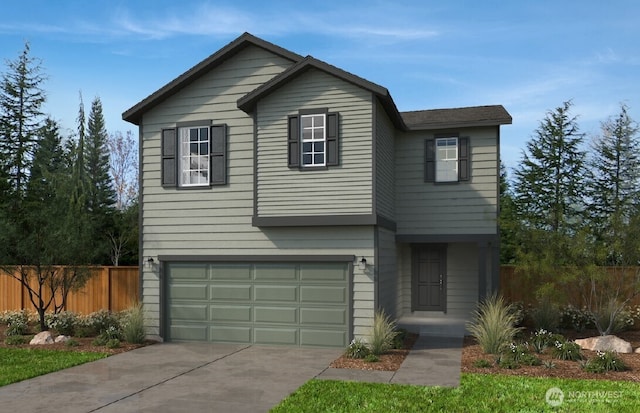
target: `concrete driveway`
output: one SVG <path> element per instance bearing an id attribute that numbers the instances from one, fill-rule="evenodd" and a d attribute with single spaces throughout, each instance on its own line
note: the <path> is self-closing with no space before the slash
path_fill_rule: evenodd
<path id="1" fill-rule="evenodd" d="M 318 376 L 342 353 L 343 349 L 321 349 L 186 343 L 165 343 L 150 346 L 0 388 L 0 410 L 7 412 L 31 412 L 46 411 L 119 413 L 138 412 L 266 412 L 307 381 Z"/>

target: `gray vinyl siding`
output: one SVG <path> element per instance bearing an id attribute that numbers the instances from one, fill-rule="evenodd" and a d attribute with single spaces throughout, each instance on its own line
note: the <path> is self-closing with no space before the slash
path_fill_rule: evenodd
<path id="1" fill-rule="evenodd" d="M 441 318 L 464 319 L 469 319 L 477 304 L 478 292 L 478 245 L 474 243 L 453 243 L 447 245 L 447 312 L 415 312 L 414 315 L 423 315 L 433 319 Z M 398 268 L 400 292 L 400 315 L 408 316 L 412 314 L 411 309 L 411 246 L 407 244 L 400 244 L 398 250 L 398 257 L 399 263 Z"/>
<path id="2" fill-rule="evenodd" d="M 395 319 L 396 315 L 398 294 L 397 293 L 397 265 L 395 232 L 379 227 L 377 229 L 377 290 L 376 294 L 377 298 L 377 303 L 376 307 L 384 310 L 386 314 Z"/>
<path id="3" fill-rule="evenodd" d="M 141 152 L 143 161 L 141 167 L 143 200 L 141 222 L 142 244 L 140 253 L 144 262 L 151 256 L 158 264 L 158 257 L 164 255 L 255 255 L 350 255 L 363 256 L 373 264 L 374 258 L 374 236 L 372 227 L 330 227 L 309 229 L 301 228 L 275 228 L 262 230 L 251 225 L 253 211 L 254 137 L 253 118 L 235 107 L 237 99 L 284 70 L 291 62 L 253 46 L 242 51 L 144 114 L 142 121 Z M 176 123 L 196 120 L 211 120 L 228 125 L 228 184 L 204 189 L 184 190 L 160 187 L 160 133 L 162 128 L 174 127 Z M 353 296 L 359 298 L 353 309 L 354 334 L 364 334 L 363 326 L 368 326 L 373 318 L 373 279 L 355 266 L 353 277 Z M 162 269 L 157 264 L 152 268 L 143 268 L 143 300 L 147 314 L 149 335 L 158 335 L 160 323 L 160 274 Z M 353 162 L 354 154 L 349 154 L 345 159 Z M 286 136 L 281 145 L 286 149 Z M 344 106 L 335 110 L 347 110 Z"/>
<path id="4" fill-rule="evenodd" d="M 319 70 L 310 69 L 257 103 L 257 111 L 257 180 L 257 215 L 261 217 L 323 215 L 372 214 L 372 104 L 371 93 Z M 297 115 L 300 109 L 318 109 L 327 108 L 329 112 L 339 112 L 340 165 L 313 170 L 303 170 L 287 167 L 287 115 Z"/>
<path id="5" fill-rule="evenodd" d="M 395 144 L 396 188 L 396 221 L 398 234 L 497 234 L 498 170 L 497 127 L 456 129 L 460 136 L 468 136 L 470 140 L 471 164 L 471 181 L 448 184 L 424 183 L 425 169 L 425 139 L 434 137 L 434 132 L 412 132 L 399 134 Z"/>
<path id="6" fill-rule="evenodd" d="M 395 192 L 394 185 L 395 181 L 394 154 L 394 141 L 395 129 L 385 111 L 376 99 L 375 125 L 376 131 L 376 163 L 375 167 L 376 179 L 376 202 L 377 214 L 392 220 L 395 218 Z"/>

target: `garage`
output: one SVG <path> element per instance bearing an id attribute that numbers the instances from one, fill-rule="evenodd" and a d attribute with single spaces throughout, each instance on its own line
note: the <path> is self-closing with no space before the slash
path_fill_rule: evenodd
<path id="1" fill-rule="evenodd" d="M 350 312 L 349 264 L 342 262 L 306 262 L 300 263 L 282 262 L 230 263 L 168 262 L 164 265 L 165 280 L 166 318 L 166 338 L 170 341 L 196 341 L 277 345 L 344 347 L 348 344 Z"/>

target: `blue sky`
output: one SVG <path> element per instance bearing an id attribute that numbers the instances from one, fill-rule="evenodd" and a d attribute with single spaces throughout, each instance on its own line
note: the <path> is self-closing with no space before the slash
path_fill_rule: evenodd
<path id="1" fill-rule="evenodd" d="M 599 131 L 600 122 L 617 113 L 622 101 L 630 107 L 630 115 L 640 121 L 640 3 L 634 0 L 530 1 L 375 1 L 258 1 L 154 0 L 132 1 L 75 1 L 24 0 L 3 2 L 0 17 L 0 60 L 16 59 L 27 40 L 31 44 L 32 56 L 40 58 L 48 78 L 44 87 L 49 97 L 45 110 L 70 132 L 74 131 L 81 91 L 88 112 L 92 98 L 100 96 L 109 132 L 133 130 L 137 134 L 136 127 L 121 120 L 121 113 L 246 31 L 302 55 L 311 55 L 388 88 L 400 111 L 493 104 L 503 104 L 513 117 L 513 125 L 502 127 L 502 158 L 509 167 L 516 167 L 526 143 L 546 112 L 571 99 L 582 131 L 590 138 Z"/>

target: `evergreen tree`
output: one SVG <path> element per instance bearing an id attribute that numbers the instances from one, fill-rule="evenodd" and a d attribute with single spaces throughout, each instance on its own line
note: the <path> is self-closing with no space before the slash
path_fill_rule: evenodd
<path id="1" fill-rule="evenodd" d="M 585 173 L 585 153 L 579 149 L 584 137 L 580 134 L 576 118 L 569 114 L 572 103 L 568 101 L 548 114 L 536 130 L 533 139 L 528 142 L 520 166 L 515 172 L 515 198 L 518 214 L 526 227 L 557 233 L 569 234 L 580 224 L 584 201 L 583 184 Z"/>
<path id="2" fill-rule="evenodd" d="M 500 206 L 499 226 L 500 230 L 500 260 L 501 264 L 512 264 L 515 262 L 519 243 L 518 239 L 520 231 L 518 218 L 516 214 L 515 206 L 512 192 L 508 180 L 506 166 L 502 162 L 500 165 L 500 196 L 499 200 Z"/>
<path id="3" fill-rule="evenodd" d="M 628 107 L 622 104 L 618 115 L 605 121 L 601 124 L 601 135 L 596 137 L 592 143 L 592 155 L 589 162 L 590 168 L 590 174 L 587 186 L 589 190 L 589 213 L 594 231 L 599 239 L 607 233 L 615 236 L 616 229 L 623 225 L 627 225 L 640 203 L 640 142 L 638 138 L 638 124 L 628 115 Z"/>
<path id="4" fill-rule="evenodd" d="M 100 99 L 97 96 L 93 101 L 89 115 L 85 148 L 86 175 L 88 186 L 88 205 L 89 211 L 96 216 L 106 216 L 113 210 L 116 196 L 109 173 L 110 165 L 109 159 L 108 138 Z"/>
<path id="5" fill-rule="evenodd" d="M 9 178 L 9 186 L 11 194 L 4 194 L 11 197 L 13 202 L 19 202 L 23 195 L 34 152 L 38 142 L 38 132 L 42 124 L 42 107 L 46 98 L 42 85 L 45 79 L 39 60 L 30 56 L 30 47 L 27 42 L 20 56 L 15 60 L 7 62 L 7 72 L 2 75 L 0 87 L 0 165 L 5 179 Z"/>

